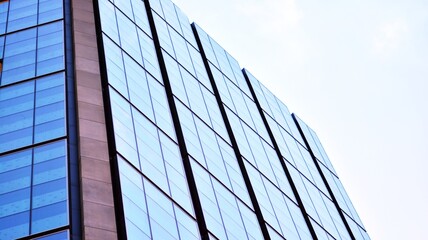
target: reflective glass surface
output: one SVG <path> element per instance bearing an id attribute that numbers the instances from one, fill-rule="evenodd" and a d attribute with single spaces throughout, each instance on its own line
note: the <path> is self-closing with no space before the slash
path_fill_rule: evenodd
<path id="1" fill-rule="evenodd" d="M 64 74 L 59 73 L 16 84 L 8 87 L 0 88 L 0 120 L 2 124 L 0 126 L 0 153 L 52 139 L 64 136 L 65 131 Z"/>
<path id="2" fill-rule="evenodd" d="M 144 3 L 139 0 L 111 1 L 99 0 L 103 45 L 106 58 L 107 74 L 115 140 L 120 176 L 127 239 L 200 239 L 187 181 L 165 90 Z"/>
<path id="3" fill-rule="evenodd" d="M 208 59 L 208 63 L 218 89 L 241 154 L 243 159 L 268 229 L 273 235 L 279 238 L 283 237 L 287 239 L 310 239 L 311 236 L 302 215 L 293 192 L 281 164 L 282 159 L 279 159 L 271 140 L 246 81 L 236 60 L 234 59 L 200 28 L 196 27 L 203 47 Z"/>
<path id="4" fill-rule="evenodd" d="M 287 168 L 290 172 L 294 183 L 303 202 L 303 205 L 311 220 L 313 228 L 318 232 L 322 232 L 322 235 L 331 236 L 337 239 L 350 239 L 350 236 L 340 216 L 327 189 L 310 151 L 306 147 L 305 143 L 295 123 L 286 106 L 282 103 L 250 73 L 246 70 L 244 70 L 254 91 L 256 99 L 258 100 L 264 115 L 278 145 L 279 151 L 286 164 Z"/>
<path id="5" fill-rule="evenodd" d="M 42 232 L 59 227 L 68 225 L 67 175 L 66 158 L 66 142 L 63 140 L 16 152 L 0 156 L 0 239 L 12 239 Z"/>
<path id="6" fill-rule="evenodd" d="M 169 0 L 150 0 L 148 5 L 140 0 L 99 0 L 102 39 L 105 61 L 109 100 L 112 116 L 115 156 L 118 162 L 126 233 L 128 239 L 200 239 L 197 216 L 199 211 L 194 209 L 191 196 L 198 195 L 207 231 L 209 239 L 264 239 L 264 234 L 273 239 L 313 239 L 313 232 L 320 239 L 351 239 L 341 214 L 345 214 L 356 239 L 369 239 L 316 135 L 309 128 L 305 129 L 303 138 L 287 107 L 254 77 L 247 70 L 242 70 L 237 61 L 196 24 L 196 37 L 186 16 Z M 322 175 L 326 175 L 327 182 L 342 208 L 339 212 Z M 188 181 L 197 183 L 195 192 L 190 192 Z M 304 140 L 310 137 L 309 148 Z M 175 126 L 180 126 L 181 130 L 176 132 Z M 189 158 L 191 167 L 185 164 Z M 320 172 L 317 160 L 322 165 Z M 3 45 L 9 44 L 6 38 Z M 193 174 L 193 179 L 186 179 Z M 207 59 L 202 58 L 204 52 Z"/>
<path id="7" fill-rule="evenodd" d="M 361 220 L 358 215 L 354 208 L 352 203 L 349 198 L 332 165 L 326 153 L 315 132 L 304 122 L 296 116 L 295 117 L 298 123 L 309 146 L 307 146 L 313 153 L 317 162 L 321 169 L 340 207 L 340 209 L 345 217 L 355 237 L 359 239 L 369 239 Z"/>
<path id="8" fill-rule="evenodd" d="M 67 159 L 65 92 L 65 86 L 63 1 L 51 0 L 11 0 L 0 2 L 0 158 L 0 239 L 12 239 L 30 236 L 37 234 L 39 239 L 68 239 L 68 231 L 52 233 L 53 229 L 69 227 Z M 51 232 L 46 236 L 44 232 Z"/>
<path id="9" fill-rule="evenodd" d="M 262 238 L 261 231 L 251 202 L 235 155 L 210 82 L 193 35 L 189 35 L 190 25 L 187 19 L 176 6 L 169 1 L 161 1 L 157 4 L 152 5 L 154 20 L 158 33 L 163 56 L 174 96 L 189 156 L 192 160 L 192 168 L 196 183 L 207 226 L 212 235 L 220 239 L 257 239 Z"/>

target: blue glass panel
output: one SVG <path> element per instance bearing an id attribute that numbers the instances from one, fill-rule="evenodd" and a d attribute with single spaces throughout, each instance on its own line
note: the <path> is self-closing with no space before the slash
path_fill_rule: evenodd
<path id="1" fill-rule="evenodd" d="M 139 111 L 143 112 L 143 114 L 151 120 L 155 122 L 151 98 L 150 95 L 149 88 L 146 75 L 146 72 L 143 67 L 130 58 L 128 55 L 124 55 L 124 61 L 126 68 L 125 68 L 130 100 L 134 106 L 138 108 Z"/>
<path id="2" fill-rule="evenodd" d="M 63 28 L 63 24 L 62 20 L 51 24 L 44 25 L 38 28 L 37 65 L 37 75 L 42 75 L 47 73 L 56 71 L 60 70 L 64 68 L 64 63 Z"/>
<path id="3" fill-rule="evenodd" d="M 32 139 L 33 127 L 31 126 L 32 127 L 22 128 L 22 129 L 7 133 L 0 135 L 0 142 L 3 142 L 0 146 L 0 152 L 4 152 L 10 150 L 24 146 L 29 145 L 32 143 Z"/>
<path id="4" fill-rule="evenodd" d="M 6 36 L 6 42 L 5 57 L 13 56 L 16 55 L 27 52 L 36 48 L 36 32 L 37 32 L 36 28 L 32 28 L 27 30 L 17 32 Z"/>
<path id="5" fill-rule="evenodd" d="M 128 54 L 136 61 L 142 65 L 143 63 L 142 57 L 139 45 L 139 41 L 137 33 L 135 24 L 127 17 L 123 15 L 120 11 L 116 11 L 117 17 L 117 19 L 119 31 L 120 40 L 122 49 Z"/>
<path id="6" fill-rule="evenodd" d="M 34 185 L 32 193 L 32 233 L 42 232 L 49 229 L 67 225 L 68 221 L 67 192 L 66 165 L 66 161 L 65 157 L 66 153 L 65 141 L 60 141 L 39 147 L 34 149 L 34 164 L 33 183 Z"/>
<path id="7" fill-rule="evenodd" d="M 66 225 L 68 221 L 67 206 L 67 186 L 65 160 L 66 148 L 65 141 L 59 141 L 50 144 L 6 155 L 0 157 L 0 239 L 7 239 L 28 235 L 30 218 L 32 223 L 31 228 L 33 233 L 41 232 L 54 228 Z M 13 226 L 6 221 L 14 221 L 15 226 Z M 10 236 L 6 238 L 2 236 Z"/>
<path id="8" fill-rule="evenodd" d="M 164 191 L 169 193 L 169 189 L 167 180 L 166 171 L 159 142 L 159 136 L 158 138 L 157 128 L 146 118 L 136 111 L 132 111 L 134 112 L 133 117 L 134 117 L 135 129 L 140 160 L 141 169 L 144 174 L 150 179 Z"/>
<path id="9" fill-rule="evenodd" d="M 129 161 L 138 169 L 140 169 L 140 165 L 138 159 L 137 148 L 134 130 L 134 127 L 130 105 L 124 98 L 111 88 L 110 89 L 111 105 L 112 109 L 114 130 L 115 130 L 115 135 L 116 147 L 119 153 L 125 157 Z"/>
<path id="10" fill-rule="evenodd" d="M 64 73 L 60 73 L 58 74 L 50 75 L 46 77 L 37 79 L 36 84 L 36 107 L 41 107 L 47 105 L 64 101 L 65 90 L 64 89 Z"/>
<path id="11" fill-rule="evenodd" d="M 198 191 L 206 222 L 208 229 L 213 233 L 220 239 L 227 239 L 219 207 L 216 198 L 209 174 L 197 163 L 191 160 L 192 168 L 197 186 Z"/>
<path id="12" fill-rule="evenodd" d="M 38 20 L 39 24 L 52 21 L 58 19 L 62 18 L 63 14 L 63 3 L 62 1 L 54 0 L 39 0 L 39 5 Z"/>
<path id="13" fill-rule="evenodd" d="M 158 126 L 172 138 L 174 139 L 176 138 L 175 134 L 175 130 L 172 121 L 172 119 L 164 87 L 157 81 L 149 75 L 148 77 L 148 81 L 150 89 L 150 93 L 152 98 L 152 102 L 155 115 L 156 123 Z"/>
<path id="14" fill-rule="evenodd" d="M 132 19 L 133 18 L 133 14 L 131 5 L 130 0 L 118 0 L 114 1 L 116 7 L 122 11 L 127 17 Z M 117 13 L 119 14 L 119 10 Z"/>
<path id="15" fill-rule="evenodd" d="M 193 240 L 200 239 L 199 234 L 199 232 L 195 220 L 188 216 L 185 212 L 178 208 L 174 208 L 175 212 L 175 215 L 177 219 L 178 228 L 180 237 L 182 240 L 186 239 L 187 240 Z"/>
<path id="16" fill-rule="evenodd" d="M 35 164 L 45 162 L 43 161 L 48 161 L 53 159 L 62 158 L 66 156 L 66 148 L 64 142 L 65 141 L 59 141 L 53 143 L 47 144 L 39 147 L 34 150 L 34 162 Z"/>
<path id="17" fill-rule="evenodd" d="M 166 23 L 158 14 L 154 13 L 153 12 L 154 23 L 155 21 L 156 28 L 160 43 L 161 47 L 169 54 L 172 56 L 176 56 L 175 55 L 170 37 L 169 35 L 168 26 Z"/>
<path id="18" fill-rule="evenodd" d="M 36 73 L 36 55 L 37 57 L 37 75 L 41 75 L 60 70 L 64 68 L 63 26 L 63 21 L 59 21 L 39 27 L 17 32 L 6 36 L 3 66 L 2 80 L 1 84 L 3 85 L 28 78 L 34 77 Z M 38 37 L 36 39 L 36 32 Z"/>
<path id="19" fill-rule="evenodd" d="M 9 1 L 4 1 L 0 3 L 0 35 L 5 33 L 6 29 L 7 12 L 9 7 Z"/>
<path id="20" fill-rule="evenodd" d="M 39 184 L 63 178 L 66 176 L 65 149 L 64 143 L 61 141 L 36 148 L 34 154 L 34 175 L 33 184 Z"/>
<path id="21" fill-rule="evenodd" d="M 5 88 L 0 88 L 0 118 L 4 118 L 9 117 L 16 114 L 25 114 L 26 111 L 31 111 L 34 106 L 34 82 L 28 82 L 26 83 L 20 84 Z M 2 125 L 9 122 L 4 119 L 0 127 L 0 134 L 11 131 L 8 127 Z M 12 122 L 8 124 L 13 124 Z"/>
<path id="22" fill-rule="evenodd" d="M 197 48 L 197 44 L 191 26 L 187 17 L 176 5 L 175 8 L 180 24 L 183 35 L 183 37 L 195 47 Z"/>
<path id="23" fill-rule="evenodd" d="M 18 168 L 8 172 L 0 173 L 0 194 L 1 194 L 29 187 L 31 184 L 31 168 L 32 167 L 28 166 L 26 167 Z M 0 215 L 2 214 L 1 212 Z"/>
<path id="24" fill-rule="evenodd" d="M 32 151 L 31 149 L 29 150 L 22 151 L 15 153 L 11 154 L 2 156 L 0 158 L 0 174 L 20 168 L 25 167 L 31 164 L 32 158 L 31 160 L 32 155 Z"/>
<path id="25" fill-rule="evenodd" d="M 317 223 L 311 219 L 311 224 L 313 227 L 316 233 L 317 237 L 321 240 L 329 240 L 331 236 L 332 235 L 329 235 L 327 231 L 324 229 Z"/>
<path id="26" fill-rule="evenodd" d="M 164 18 L 168 24 L 174 27 L 176 31 L 182 32 L 181 31 L 181 30 L 177 15 L 176 14 L 175 7 L 171 0 L 161 0 L 161 3 L 164 15 Z"/>
<path id="27" fill-rule="evenodd" d="M 68 231 L 61 231 L 63 232 L 56 233 L 49 235 L 34 239 L 37 240 L 67 240 L 69 239 L 69 235 Z"/>
<path id="28" fill-rule="evenodd" d="M 128 90 L 125 75 L 125 70 L 123 65 L 122 52 L 118 45 L 117 45 L 112 41 L 108 38 L 104 36 L 103 38 L 104 42 L 107 71 L 109 84 L 112 86 L 124 96 L 128 99 Z"/>
<path id="29" fill-rule="evenodd" d="M 139 30 L 137 31 L 138 33 L 140 46 L 142 53 L 144 62 L 144 66 L 147 71 L 156 79 L 161 82 L 162 82 L 162 78 L 161 76 L 159 64 L 154 46 L 153 40 L 146 34 L 143 31 Z"/>
<path id="30" fill-rule="evenodd" d="M 62 226 L 67 225 L 68 221 L 67 212 L 67 201 L 63 201 L 54 204 L 35 209 L 33 209 L 32 214 L 32 234 L 37 233 Z"/>
<path id="31" fill-rule="evenodd" d="M 30 78 L 35 76 L 36 41 L 36 28 L 32 28 L 24 31 L 22 31 L 12 34 L 6 36 L 6 41 L 3 64 L 2 82 L 0 83 L 3 85 L 21 80 L 26 78 Z"/>
<path id="32" fill-rule="evenodd" d="M 120 44 L 117 26 L 115 11 L 115 8 L 111 2 L 107 0 L 100 0 L 99 3 L 99 9 L 101 21 L 102 29 L 103 32 L 108 35 L 111 39 L 118 44 Z"/>
<path id="33" fill-rule="evenodd" d="M 186 177 L 180 152 L 177 144 L 161 132 L 159 132 L 162 150 L 163 157 L 165 162 L 165 166 L 167 173 L 171 195 L 179 205 L 180 205 L 190 214 L 194 215 L 194 212 L 191 199 Z"/>
<path id="34" fill-rule="evenodd" d="M 33 208 L 38 208 L 65 200 L 67 195 L 66 188 L 66 178 L 61 178 L 56 180 L 55 180 L 36 185 L 33 188 L 32 204 Z M 46 167 L 51 167 L 53 166 L 38 165 L 34 167 L 38 168 L 34 173 L 34 182 L 42 182 L 49 177 L 49 173 L 47 170 L 43 173 L 41 168 Z"/>
<path id="35" fill-rule="evenodd" d="M 65 96 L 64 89 L 64 74 L 60 73 L 61 74 L 51 75 L 47 77 L 38 79 L 36 82 L 36 93 L 35 123 L 34 142 L 39 142 L 50 139 L 63 136 L 65 135 L 65 105 L 64 100 Z"/>
<path id="36" fill-rule="evenodd" d="M 0 39 L 0 59 L 3 59 L 4 48 L 5 40 L 4 36 L 1 36 Z M 0 80 L 1 78 L 1 70 L 0 72 Z M 1 4 L 0 6 L 1 8 Z"/>
<path id="37" fill-rule="evenodd" d="M 168 54 L 164 51 L 163 50 L 163 54 L 166 67 L 172 90 L 174 95 L 189 107 L 189 103 L 184 85 L 179 68 L 179 66 L 175 60 Z"/>
<path id="38" fill-rule="evenodd" d="M 0 152 L 2 152 L 27 145 L 32 143 L 32 128 L 34 100 L 34 82 L 26 82 L 28 83 L 18 84 L 13 86 L 0 89 L 0 123 L 0 143 Z"/>
<path id="39" fill-rule="evenodd" d="M 54 159 L 47 161 L 34 165 L 34 184 L 39 184 L 59 179 L 65 177 L 66 171 L 64 158 L 60 158 L 58 159 Z"/>
<path id="40" fill-rule="evenodd" d="M 163 16 L 163 13 L 162 8 L 160 2 L 160 0 L 152 0 L 150 3 L 152 9 L 156 11 L 159 15 Z"/>
<path id="41" fill-rule="evenodd" d="M 121 186 L 123 197 L 124 215 L 125 213 L 127 234 L 129 239 L 150 239 L 151 235 L 144 190 L 142 176 L 124 160 L 119 156 L 118 156 Z"/>
<path id="42" fill-rule="evenodd" d="M 132 4 L 135 22 L 137 25 L 138 26 L 143 29 L 143 30 L 147 35 L 151 36 L 151 32 L 148 20 L 147 13 L 145 7 L 144 2 L 140 0 L 131 0 Z"/>
<path id="43" fill-rule="evenodd" d="M 126 232 L 128 239 L 143 240 L 150 240 L 153 238 L 149 237 L 150 233 L 150 228 L 148 231 L 148 235 L 136 225 L 131 221 L 128 219 L 125 220 L 126 226 Z M 150 227 L 149 226 L 148 220 L 144 219 L 145 222 L 142 225 L 146 227 Z M 140 214 L 139 218 L 142 218 Z"/>
<path id="44" fill-rule="evenodd" d="M 25 236 L 29 234 L 29 220 L 30 216 L 29 215 L 29 211 L 26 211 L 21 213 L 2 218 L 0 218 L 0 239 L 14 239 L 19 238 Z"/>
<path id="45" fill-rule="evenodd" d="M 9 32 L 33 26 L 37 24 L 37 0 L 28 0 L 24 1 L 10 1 L 10 6 L 8 22 L 8 26 L 7 28 Z"/>
<path id="46" fill-rule="evenodd" d="M 177 226 L 172 203 L 166 196 L 151 184 L 147 181 L 144 181 L 146 192 L 147 202 L 150 219 L 152 235 L 153 239 L 163 240 L 174 239 L 179 239 Z"/>
<path id="47" fill-rule="evenodd" d="M 1 218 L 13 215 L 30 210 L 30 187 L 26 187 L 12 192 L 5 193 L 0 195 L 0 211 L 1 209 L 0 216 Z M 28 185 L 30 184 L 24 182 L 23 184 Z"/>

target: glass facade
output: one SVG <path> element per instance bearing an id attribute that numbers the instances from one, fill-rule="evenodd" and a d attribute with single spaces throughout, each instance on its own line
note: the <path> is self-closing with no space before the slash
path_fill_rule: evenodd
<path id="1" fill-rule="evenodd" d="M 68 239 L 69 231 L 68 155 L 67 138 L 65 68 L 65 50 L 63 2 L 54 0 L 31 0 L 25 1 L 12 0 L 0 2 L 0 60 L 1 65 L 0 84 L 0 239 L 15 239 L 19 238 L 38 239 Z"/>
<path id="2" fill-rule="evenodd" d="M 339 179 L 315 132 L 293 113 L 247 70 L 241 68 L 238 62 L 199 26 L 191 23 L 176 5 L 169 0 L 92 0 L 95 11 L 92 23 L 97 31 L 97 41 L 104 105 L 103 121 L 106 125 L 117 228 L 117 239 L 179 239 L 183 240 L 202 239 L 238 240 L 279 239 L 370 239 Z M 75 100 L 69 94 L 73 85 L 72 64 L 65 64 L 72 56 L 66 48 L 67 34 L 71 29 L 65 13 L 72 10 L 69 1 L 50 0 L 0 1 L 0 239 L 71 239 L 71 229 L 75 227 L 85 229 L 85 226 L 74 226 L 71 219 L 82 218 L 74 212 L 86 210 L 80 201 L 75 202 L 69 175 L 79 175 L 70 170 L 71 159 L 70 136 L 75 135 L 70 118 L 74 118 Z"/>
<path id="3" fill-rule="evenodd" d="M 345 218 L 353 234 L 356 239 L 370 239 L 367 233 L 364 229 L 364 225 L 356 212 L 333 167 L 327 155 L 316 134 L 308 125 L 295 115 L 293 113 L 293 117 L 296 123 L 299 127 L 306 142 L 307 149 L 308 149 L 313 153 L 316 164 L 320 167 L 322 173 L 325 177 L 328 184 L 337 202 L 339 207 L 339 211 L 341 211 Z"/>
<path id="4" fill-rule="evenodd" d="M 159 65 L 144 2 L 139 0 L 129 1 L 117 1 L 99 0 L 99 5 L 103 44 L 104 48 L 114 136 L 120 175 L 120 184 L 127 239 L 198 239 L 199 235 L 193 207 L 176 135 L 165 90 L 164 82 Z"/>

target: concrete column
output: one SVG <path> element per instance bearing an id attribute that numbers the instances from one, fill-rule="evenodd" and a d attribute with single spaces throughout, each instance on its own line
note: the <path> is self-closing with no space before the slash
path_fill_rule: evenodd
<path id="1" fill-rule="evenodd" d="M 72 0 L 73 35 L 74 45 L 75 81 L 77 104 L 79 148 L 81 187 L 82 231 L 83 239 L 88 240 L 97 239 L 109 240 L 117 239 L 116 221 L 115 214 L 107 138 L 101 80 L 97 43 L 94 15 L 93 0 Z"/>

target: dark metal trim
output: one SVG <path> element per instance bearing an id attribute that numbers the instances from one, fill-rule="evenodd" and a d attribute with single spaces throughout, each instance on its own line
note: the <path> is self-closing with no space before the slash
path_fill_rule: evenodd
<path id="1" fill-rule="evenodd" d="M 63 7 L 64 24 L 65 70 L 66 113 L 67 121 L 67 143 L 68 163 L 69 189 L 68 187 L 69 197 L 69 215 L 70 237 L 77 240 L 81 239 L 82 233 L 81 204 L 80 170 L 80 166 L 78 150 L 78 137 L 76 99 L 76 89 L 74 71 L 74 53 L 72 9 L 71 4 L 71 0 L 63 0 Z"/>
<path id="2" fill-rule="evenodd" d="M 69 226 L 67 224 L 66 226 L 58 227 L 60 228 L 50 229 L 50 230 L 35 234 L 32 235 L 19 238 L 15 239 L 18 240 L 34 240 L 35 238 L 42 237 L 52 234 L 61 232 L 62 231 L 69 230 Z M 70 239 L 74 239 L 73 240 L 75 239 L 71 237 Z"/>

